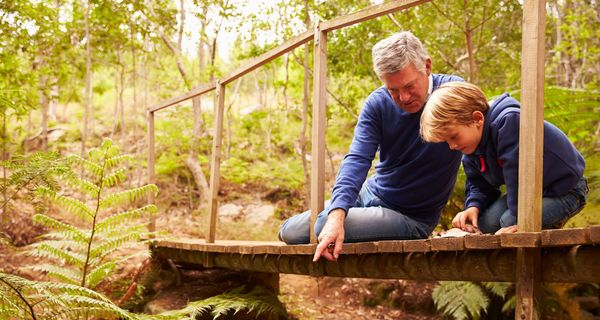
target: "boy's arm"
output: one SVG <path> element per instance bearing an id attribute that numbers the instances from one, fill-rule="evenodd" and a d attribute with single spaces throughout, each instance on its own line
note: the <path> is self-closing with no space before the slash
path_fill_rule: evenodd
<path id="1" fill-rule="evenodd" d="M 480 172 L 479 163 L 476 159 L 477 156 L 473 155 L 474 156 L 463 156 L 463 167 L 466 175 L 465 194 L 465 199 L 464 206 L 465 210 L 471 207 L 475 207 L 482 211 L 494 202 L 501 194 L 500 190 L 488 183 Z"/>
<path id="2" fill-rule="evenodd" d="M 519 149 L 519 128 L 520 114 L 517 112 L 509 112 L 498 122 L 497 137 L 497 149 L 498 159 L 503 163 L 502 170 L 506 187 L 507 203 L 509 209 L 514 220 L 511 224 L 509 221 L 507 226 L 517 223 L 518 195 Z"/>

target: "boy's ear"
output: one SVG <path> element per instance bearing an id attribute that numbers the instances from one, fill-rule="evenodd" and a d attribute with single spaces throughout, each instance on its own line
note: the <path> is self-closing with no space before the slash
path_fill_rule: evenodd
<path id="1" fill-rule="evenodd" d="M 485 117 L 482 112 L 478 111 L 474 111 L 472 114 L 473 122 L 478 125 L 483 125 L 485 118 Z"/>

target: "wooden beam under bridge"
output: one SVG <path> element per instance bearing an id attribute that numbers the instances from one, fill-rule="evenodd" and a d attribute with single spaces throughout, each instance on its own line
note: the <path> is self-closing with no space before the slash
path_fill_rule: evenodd
<path id="1" fill-rule="evenodd" d="M 312 255 L 302 254 L 245 254 L 237 252 L 202 252 L 177 248 L 155 247 L 153 251 L 155 257 L 169 259 L 185 268 L 223 268 L 249 271 L 320 276 L 367 278 L 384 279 L 401 279 L 427 281 L 434 280 L 515 282 L 516 248 L 509 248 L 488 250 L 444 251 L 393 253 L 342 254 L 337 262 L 324 261 L 312 262 Z M 543 282 L 569 282 L 580 283 L 591 282 L 596 283 L 600 282 L 600 247 L 591 245 L 569 247 L 555 247 L 542 249 L 542 263 L 541 278 Z"/>

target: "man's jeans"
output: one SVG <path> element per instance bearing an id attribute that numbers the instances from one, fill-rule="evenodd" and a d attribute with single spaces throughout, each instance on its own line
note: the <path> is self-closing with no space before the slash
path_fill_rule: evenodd
<path id="1" fill-rule="evenodd" d="M 567 220 L 582 210 L 586 203 L 588 188 L 585 178 L 582 178 L 573 189 L 563 196 L 550 198 L 551 197 L 542 197 L 542 229 L 552 229 L 561 228 Z M 506 195 L 503 195 L 484 211 L 479 214 L 478 221 L 478 225 L 481 232 L 486 233 L 493 233 L 502 228 L 517 224 L 517 217 L 512 215 L 508 209 Z"/>
<path id="2" fill-rule="evenodd" d="M 345 238 L 343 242 L 354 242 L 388 240 L 399 240 L 427 238 L 435 226 L 431 226 L 408 217 L 401 213 L 391 209 L 379 198 L 372 193 L 364 184 L 358 196 L 355 206 L 350 208 L 344 223 Z M 291 217 L 284 221 L 279 233 L 279 239 L 288 244 L 308 244 L 309 238 L 310 210 Z M 329 200 L 325 204 L 325 210 L 318 215 L 315 225 L 315 235 L 319 235 L 327 220 L 329 211 Z"/>

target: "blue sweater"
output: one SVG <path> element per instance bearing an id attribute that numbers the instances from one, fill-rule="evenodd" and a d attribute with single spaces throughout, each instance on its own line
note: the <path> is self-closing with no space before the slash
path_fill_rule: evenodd
<path id="1" fill-rule="evenodd" d="M 414 219 L 434 227 L 438 222 L 440 214 L 453 190 L 460 161 L 460 152 L 450 150 L 445 143 L 424 143 L 419 135 L 421 111 L 411 114 L 404 111 L 397 106 L 385 87 L 380 87 L 368 96 L 361 111 L 349 152 L 342 162 L 333 190 L 330 211 L 339 207 L 346 211 L 355 204 L 359 192 L 366 178 L 377 151 L 379 151 L 379 162 L 375 167 L 375 172 L 367 182 L 368 188 L 392 209 L 396 210 Z M 442 83 L 450 81 L 463 81 L 460 77 L 446 75 L 432 74 L 434 91 Z"/>
<path id="2" fill-rule="evenodd" d="M 465 208 L 476 207 L 481 211 L 490 206 L 501 194 L 499 187 L 506 184 L 508 208 L 513 216 L 517 215 L 518 174 L 520 107 L 519 102 L 505 93 L 496 99 L 490 107 L 485 117 L 484 127 L 480 143 L 473 154 L 463 156 L 463 166 L 467 177 L 466 188 Z M 549 122 L 544 121 L 543 174 L 543 197 L 557 197 L 567 193 L 574 188 L 583 175 L 585 161 L 581 155 L 563 132 Z"/>

